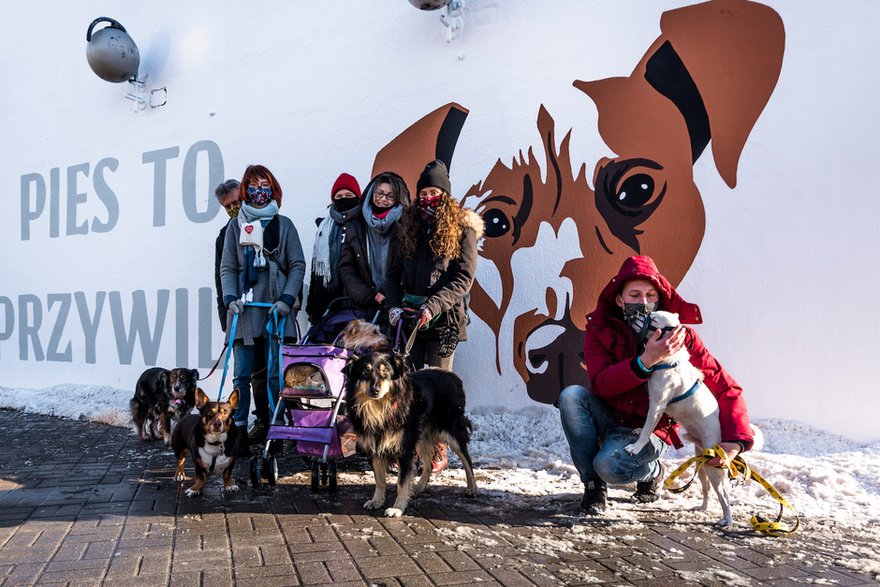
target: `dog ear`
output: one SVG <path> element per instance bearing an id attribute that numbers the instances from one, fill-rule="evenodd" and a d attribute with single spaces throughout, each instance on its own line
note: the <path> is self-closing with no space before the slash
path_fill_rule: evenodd
<path id="1" fill-rule="evenodd" d="M 351 353 L 346 361 L 345 365 L 341 371 L 347 376 L 350 374 L 352 365 L 360 358 L 357 354 Z"/>
<path id="2" fill-rule="evenodd" d="M 197 387 L 196 390 L 196 406 L 199 410 L 206 404 L 210 401 L 208 397 L 205 393 L 201 388 Z"/>
<path id="3" fill-rule="evenodd" d="M 161 372 L 159 376 L 159 380 L 160 386 L 163 391 L 168 389 L 169 385 L 169 371 L 166 370 Z"/>
<path id="4" fill-rule="evenodd" d="M 237 407 L 240 397 L 240 392 L 237 388 L 232 391 L 226 403 L 229 403 L 233 410 Z"/>
<path id="5" fill-rule="evenodd" d="M 785 34 L 782 18 L 771 8 L 759 3 L 737 0 L 715 0 L 666 12 L 662 15 L 660 25 L 663 37 L 668 40 L 698 89 L 708 119 L 713 155 L 717 169 L 729 187 L 735 187 L 738 161 L 749 134 L 768 101 L 778 81 L 784 52 Z"/>
<path id="6" fill-rule="evenodd" d="M 200 378 L 199 371 L 196 369 L 191 369 L 190 371 L 191 377 L 192 377 L 194 381 L 198 381 Z"/>
<path id="7" fill-rule="evenodd" d="M 372 178 L 384 171 L 392 170 L 402 177 L 407 186 L 415 186 L 426 162 L 440 158 L 450 169 L 453 153 L 460 133 L 469 111 L 456 103 L 449 103 L 433 111 L 414 123 L 395 138 L 377 153 L 373 163 Z"/>
<path id="8" fill-rule="evenodd" d="M 406 371 L 406 368 L 403 356 L 397 353 L 392 355 L 390 362 L 393 372 L 393 378 L 398 379 L 404 375 Z"/>

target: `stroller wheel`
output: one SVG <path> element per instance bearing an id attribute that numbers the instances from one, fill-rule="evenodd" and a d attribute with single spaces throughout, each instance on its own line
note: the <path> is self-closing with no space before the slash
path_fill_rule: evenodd
<path id="1" fill-rule="evenodd" d="M 320 481 L 322 486 L 326 486 L 328 483 L 328 467 L 327 463 L 321 463 L 320 468 L 320 474 L 321 478 Z"/>
<path id="2" fill-rule="evenodd" d="M 279 476 L 277 460 L 275 456 L 269 456 L 265 461 L 263 468 L 263 472 L 267 481 L 270 486 L 276 485 Z"/>
<path id="3" fill-rule="evenodd" d="M 254 488 L 258 488 L 261 486 L 262 466 L 261 457 L 254 457 L 250 459 L 249 467 L 250 469 L 250 477 L 251 483 Z"/>
<path id="4" fill-rule="evenodd" d="M 319 463 L 317 459 L 314 459 L 311 464 L 311 489 L 313 492 L 318 490 L 319 486 Z"/>
<path id="5" fill-rule="evenodd" d="M 335 495 L 337 488 L 337 464 L 335 458 L 329 462 L 329 480 L 328 489 L 331 495 Z"/>

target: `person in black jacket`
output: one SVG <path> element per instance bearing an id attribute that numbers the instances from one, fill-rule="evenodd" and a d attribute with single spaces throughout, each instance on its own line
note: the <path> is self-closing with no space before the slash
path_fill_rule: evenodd
<path id="1" fill-rule="evenodd" d="M 442 161 L 436 160 L 427 164 L 417 183 L 418 202 L 404 211 L 399 247 L 391 252 L 392 261 L 386 282 L 389 323 L 393 326 L 400 320 L 406 308 L 416 311 L 419 328 L 411 353 L 414 368 L 419 369 L 426 365 L 451 370 L 456 347 L 467 335 L 469 293 L 475 277 L 477 260 L 477 242 L 482 237 L 484 226 L 482 219 L 473 211 L 462 208 L 450 195 L 451 186 L 446 166 Z M 443 471 L 447 463 L 446 445 L 438 444 L 433 459 L 433 472 Z"/>
<path id="2" fill-rule="evenodd" d="M 215 196 L 220 204 L 226 211 L 230 220 L 237 217 L 241 206 L 240 189 L 240 182 L 234 179 L 228 179 L 216 187 Z M 220 265 L 228 222 L 221 228 L 215 243 L 215 262 L 214 267 L 217 309 L 222 332 L 226 332 L 227 316 L 227 308 L 223 301 L 222 286 L 220 276 Z"/>
<path id="3" fill-rule="evenodd" d="M 347 239 L 344 245 L 339 270 L 346 296 L 352 300 L 356 308 L 364 312 L 368 319 L 384 308 L 385 294 L 385 281 L 388 273 L 389 253 L 392 244 L 398 240 L 401 226 L 400 222 L 403 212 L 410 202 L 409 192 L 403 179 L 395 172 L 383 172 L 372 179 L 366 188 L 360 214 L 348 222 L 346 230 Z M 385 312 L 380 314 L 380 323 L 385 323 Z"/>
<path id="4" fill-rule="evenodd" d="M 318 230 L 314 243 L 310 282 L 306 306 L 306 311 L 309 321 L 313 324 L 317 323 L 324 314 L 332 300 L 344 296 L 344 288 L 339 275 L 339 265 L 346 236 L 347 222 L 360 214 L 361 191 L 357 179 L 347 173 L 342 173 L 335 181 L 330 191 L 331 201 L 327 217 L 316 219 Z"/>

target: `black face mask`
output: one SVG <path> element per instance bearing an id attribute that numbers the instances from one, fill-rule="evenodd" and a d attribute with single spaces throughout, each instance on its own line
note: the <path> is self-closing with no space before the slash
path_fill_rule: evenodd
<path id="1" fill-rule="evenodd" d="M 636 317 L 642 316 L 643 317 L 648 315 L 652 312 L 657 310 L 659 306 L 659 302 L 639 303 L 626 303 L 625 301 L 623 309 L 624 320 L 630 320 Z"/>
<path id="2" fill-rule="evenodd" d="M 347 211 L 352 209 L 356 207 L 359 203 L 359 199 L 355 197 L 351 197 L 347 198 L 341 198 L 333 200 L 333 205 L 335 209 L 341 212 Z"/>

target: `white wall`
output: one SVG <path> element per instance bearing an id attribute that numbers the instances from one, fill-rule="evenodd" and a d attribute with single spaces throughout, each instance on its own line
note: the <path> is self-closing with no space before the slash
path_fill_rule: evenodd
<path id="1" fill-rule="evenodd" d="M 182 357 L 192 366 L 200 360 L 197 332 L 209 320 L 213 336 L 201 343 L 215 357 L 222 345 L 212 300 L 199 320 L 198 288 L 212 287 L 213 240 L 224 218 L 198 224 L 185 217 L 181 184 L 186 152 L 196 143 L 209 140 L 221 151 L 225 177 L 238 177 L 247 163 L 263 163 L 276 173 L 285 191 L 282 212 L 293 219 L 310 254 L 316 216 L 322 215 L 332 181 L 344 170 L 367 182 L 375 152 L 415 120 L 450 100 L 471 110 L 453 159 L 452 182 L 457 195 L 485 176 L 498 157 L 506 161 L 533 145 L 542 159 L 534 123 L 541 103 L 556 117 L 558 133 L 574 126 L 575 161 L 591 161 L 604 147 L 595 136 L 596 109 L 571 81 L 629 74 L 659 32 L 660 12 L 689 2 L 546 2 L 467 0 L 463 36 L 445 44 L 437 13 L 419 12 L 403 0 L 375 2 L 261 3 L 258 10 L 236 2 L 161 2 L 143 6 L 108 2 L 17 3 L 0 36 L 4 59 L 0 65 L 0 158 L 4 255 L 0 259 L 0 385 L 39 388 L 63 382 L 105 384 L 130 389 L 146 362 L 138 344 L 130 364 L 121 364 L 108 298 L 96 336 L 95 363 L 86 363 L 84 331 L 72 292 L 83 292 L 93 313 L 97 291 L 119 292 L 126 330 L 134 290 L 145 290 L 151 332 L 157 312 L 157 290 L 171 290 L 156 364 L 171 366 Z M 712 351 L 744 386 L 753 417 L 798 419 L 859 440 L 877 440 L 880 387 L 875 378 L 873 308 L 880 281 L 875 252 L 880 238 L 880 194 L 875 177 L 880 79 L 874 58 L 880 47 L 875 31 L 880 5 L 867 0 L 846 2 L 768 3 L 780 13 L 786 28 L 786 51 L 779 83 L 743 151 L 736 190 L 727 189 L 707 156 L 696 163 L 695 176 L 706 209 L 707 225 L 701 248 L 679 291 L 702 306 L 706 323 L 698 328 Z M 118 19 L 137 42 L 153 88 L 168 87 L 167 106 L 136 113 L 123 95 L 129 87 L 105 83 L 92 74 L 85 60 L 85 28 L 98 15 Z M 471 337 L 455 358 L 475 404 L 530 405 L 515 374 L 494 375 L 485 365 L 492 334 L 475 319 Z M 77 223 L 109 220 L 93 181 L 96 164 L 111 157 L 119 166 L 103 175 L 118 200 L 119 220 L 110 232 L 67 235 L 68 167 L 89 163 L 74 192 L 86 194 L 76 213 Z M 31 238 L 22 240 L 22 175 L 41 174 L 49 191 L 53 168 L 59 168 L 59 236 L 50 237 L 50 193 L 44 213 L 28 224 Z M 154 167 L 143 162 L 144 153 L 172 147 L 181 150 L 167 165 L 167 223 L 153 227 Z M 22 358 L 20 301 L 35 295 L 44 314 L 37 335 L 48 360 L 36 361 L 30 339 Z M 194 159 L 195 201 L 203 214 L 213 198 L 206 153 Z M 190 306 L 178 304 L 176 290 L 184 290 Z M 188 316 L 186 337 L 176 316 Z M 61 294 L 50 308 L 49 294 Z"/>

